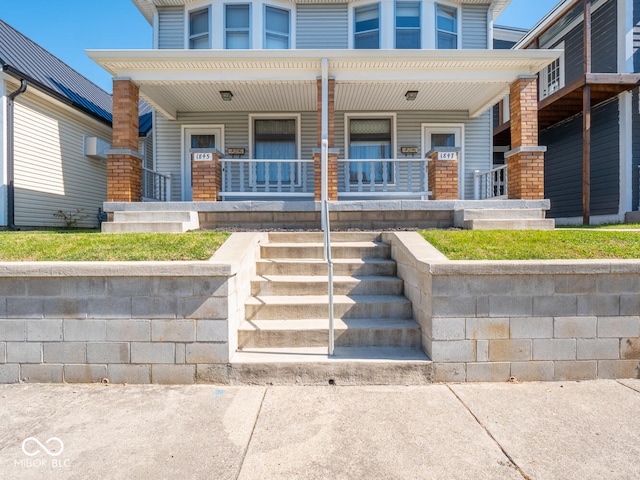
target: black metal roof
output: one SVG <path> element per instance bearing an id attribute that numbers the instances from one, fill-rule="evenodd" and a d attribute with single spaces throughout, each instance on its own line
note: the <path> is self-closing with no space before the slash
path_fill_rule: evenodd
<path id="1" fill-rule="evenodd" d="M 83 112 L 111 126 L 112 118 L 112 96 L 62 61 L 5 22 L 0 19 L 0 64 L 4 72 L 18 79 L 26 79 L 30 85 Z M 140 118 L 140 134 L 147 134 L 151 128 L 151 107 L 141 100 L 139 108 Z"/>

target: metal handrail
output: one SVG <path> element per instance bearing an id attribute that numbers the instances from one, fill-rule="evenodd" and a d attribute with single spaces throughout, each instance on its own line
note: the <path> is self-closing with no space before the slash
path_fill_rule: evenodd
<path id="1" fill-rule="evenodd" d="M 328 140 L 323 139 L 321 145 L 321 171 L 323 172 L 322 181 L 322 225 L 324 236 L 324 259 L 327 263 L 328 271 L 328 303 L 329 325 L 329 343 L 328 352 L 330 356 L 334 354 L 335 341 L 334 328 L 334 297 L 333 264 L 331 250 L 330 225 L 328 201 L 328 181 L 326 173 L 328 170 Z"/>
<path id="2" fill-rule="evenodd" d="M 153 170 L 143 167 L 142 195 L 144 200 L 151 201 L 162 201 L 167 202 L 171 201 L 171 174 L 161 174 Z"/>

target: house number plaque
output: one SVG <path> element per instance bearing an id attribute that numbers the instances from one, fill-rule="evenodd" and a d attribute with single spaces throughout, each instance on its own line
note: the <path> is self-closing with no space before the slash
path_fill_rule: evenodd
<path id="1" fill-rule="evenodd" d="M 457 152 L 438 152 L 438 160 L 456 160 L 457 158 Z"/>
<path id="2" fill-rule="evenodd" d="M 213 153 L 207 152 L 209 153 L 199 152 L 197 153 L 193 153 L 193 161 L 212 161 L 213 159 Z"/>

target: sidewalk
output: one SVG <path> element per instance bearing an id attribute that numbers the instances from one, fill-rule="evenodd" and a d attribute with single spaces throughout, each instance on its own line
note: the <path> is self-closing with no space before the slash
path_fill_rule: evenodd
<path id="1" fill-rule="evenodd" d="M 0 385 L 0 479 L 31 479 L 304 479 L 640 479 L 640 380 L 603 381 L 507 384 L 438 384 L 421 387 L 260 387 L 85 385 Z"/>

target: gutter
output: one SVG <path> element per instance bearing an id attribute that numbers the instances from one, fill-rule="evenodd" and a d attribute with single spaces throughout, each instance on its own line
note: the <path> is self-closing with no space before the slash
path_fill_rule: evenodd
<path id="1" fill-rule="evenodd" d="M 14 177 L 14 101 L 18 96 L 22 94 L 27 90 L 28 82 L 23 78 L 18 89 L 7 96 L 7 178 L 7 225 L 12 230 L 18 230 L 15 224 L 15 200 Z"/>

